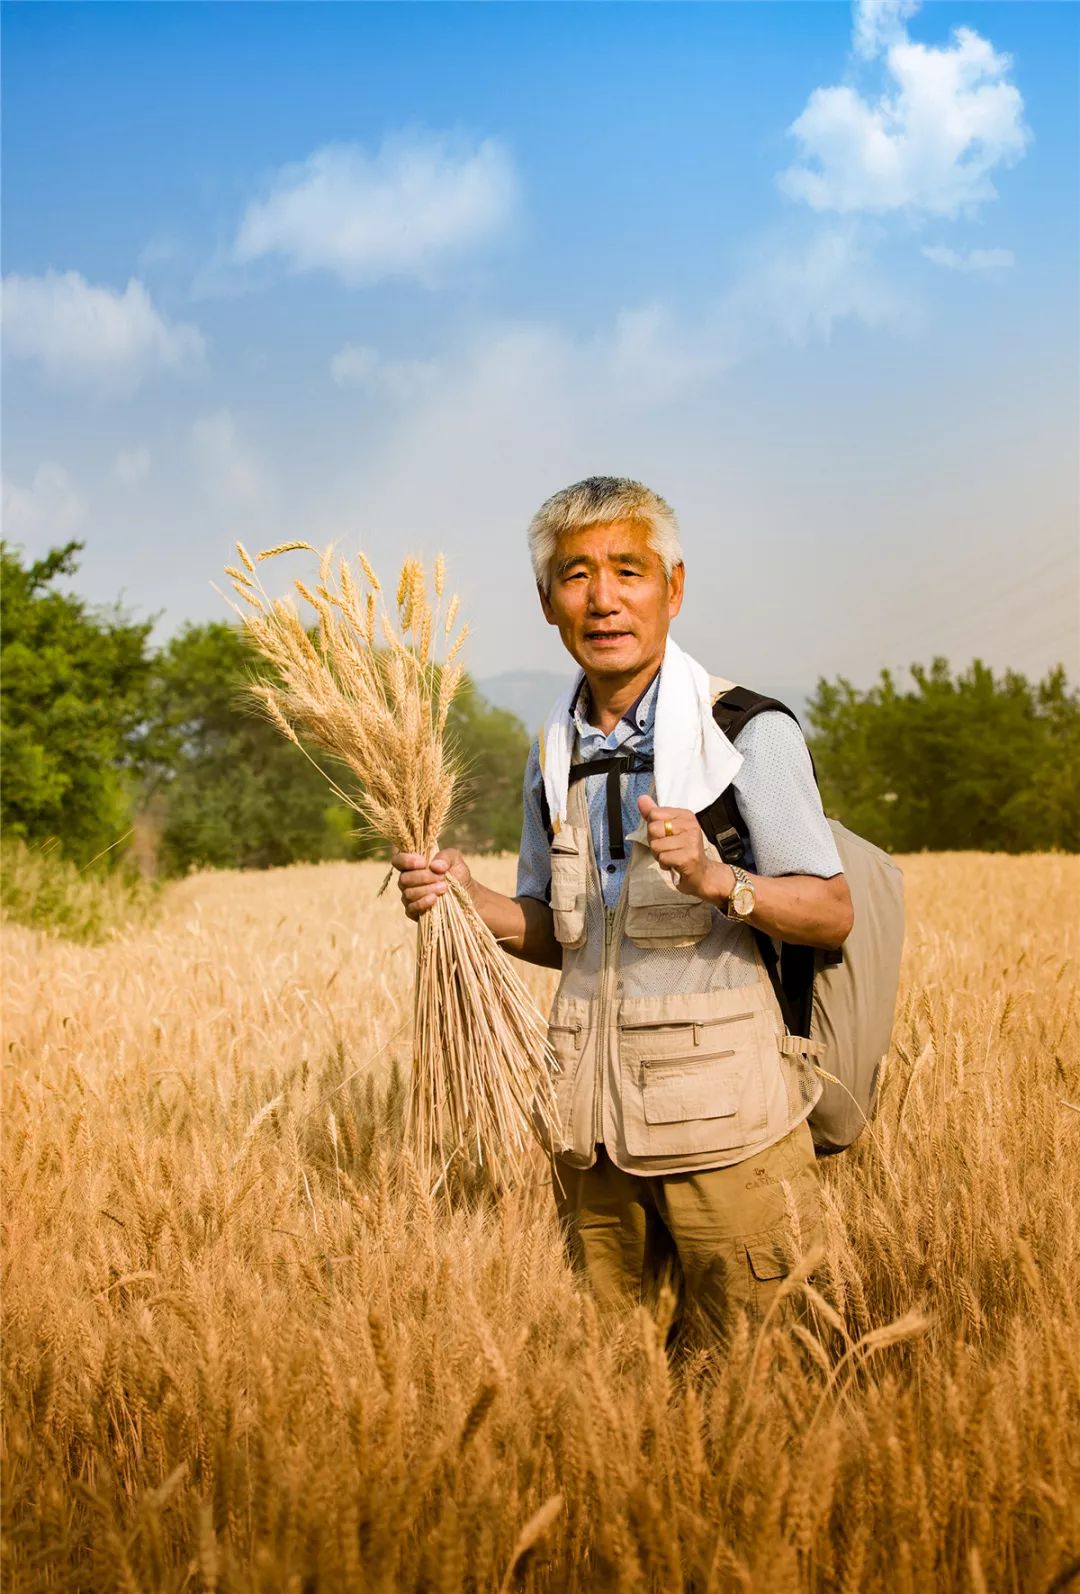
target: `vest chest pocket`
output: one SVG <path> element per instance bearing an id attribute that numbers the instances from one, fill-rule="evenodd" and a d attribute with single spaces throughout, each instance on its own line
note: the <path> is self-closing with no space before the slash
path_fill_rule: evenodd
<path id="1" fill-rule="evenodd" d="M 586 938 L 586 914 L 588 851 L 587 835 L 583 827 L 564 823 L 552 840 L 550 853 L 551 875 L 551 903 L 555 935 L 560 944 L 571 949 L 581 948 Z"/>
<path id="2" fill-rule="evenodd" d="M 714 1021 L 644 1025 L 620 1024 L 619 1039 L 625 1138 L 628 1151 L 635 1156 L 664 1156 L 728 1150 L 752 1142 L 765 1128 L 767 1112 L 761 1043 L 753 1012 L 745 1012 Z"/>
<path id="3" fill-rule="evenodd" d="M 700 898 L 680 892 L 673 883 L 668 872 L 662 869 L 646 843 L 635 841 L 628 871 L 625 933 L 634 945 L 645 948 L 669 948 L 692 945 L 708 934 L 712 927 L 713 913 L 711 905 Z"/>

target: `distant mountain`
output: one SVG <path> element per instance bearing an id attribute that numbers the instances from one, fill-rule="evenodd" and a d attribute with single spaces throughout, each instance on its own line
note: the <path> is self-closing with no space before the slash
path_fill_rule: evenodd
<path id="1" fill-rule="evenodd" d="M 518 717 L 531 737 L 536 735 L 558 694 L 566 689 L 572 678 L 570 672 L 563 674 L 546 671 L 510 671 L 476 681 L 477 690 L 493 705 L 510 711 Z"/>

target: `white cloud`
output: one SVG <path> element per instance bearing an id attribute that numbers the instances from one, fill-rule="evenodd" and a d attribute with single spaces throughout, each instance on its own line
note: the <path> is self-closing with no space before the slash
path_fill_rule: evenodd
<path id="1" fill-rule="evenodd" d="M 273 483 L 270 474 L 253 449 L 242 439 L 233 414 L 226 407 L 196 419 L 191 428 L 191 446 L 205 492 L 212 501 L 226 509 L 234 511 L 265 511 L 274 495 Z"/>
<path id="2" fill-rule="evenodd" d="M 517 181 L 510 155 L 496 139 L 473 143 L 445 136 L 402 133 L 388 137 L 373 155 L 356 145 L 336 144 L 320 148 L 303 161 L 285 166 L 274 175 L 267 195 L 248 204 L 232 249 L 237 263 L 248 263 L 270 256 L 281 256 L 293 272 L 322 269 L 331 272 L 349 287 L 400 276 L 430 283 L 441 262 L 497 234 L 511 218 L 517 195 Z"/>
<path id="3" fill-rule="evenodd" d="M 703 381 L 716 376 L 731 363 L 733 353 L 725 333 L 717 327 L 715 316 L 711 326 L 701 329 L 682 328 L 666 305 L 654 303 L 617 314 L 608 346 L 602 357 L 612 384 L 621 401 L 632 406 L 651 406 L 671 400 Z"/>
<path id="4" fill-rule="evenodd" d="M 906 38 L 905 21 L 919 9 L 920 0 L 855 0 L 854 10 L 853 44 L 856 54 L 865 59 L 871 59 L 882 53 L 892 44 Z"/>
<path id="5" fill-rule="evenodd" d="M 376 350 L 368 346 L 345 343 L 331 359 L 331 374 L 334 382 L 341 386 L 368 386 L 374 378 L 380 363 L 380 358 Z"/>
<path id="6" fill-rule="evenodd" d="M 562 481 L 601 470 L 634 475 L 646 472 L 663 436 L 670 441 L 670 417 L 715 416 L 715 383 L 734 367 L 783 342 L 826 341 L 845 320 L 903 333 L 918 325 L 918 311 L 876 270 L 865 224 L 819 227 L 798 242 L 771 238 L 748 258 L 735 283 L 703 320 L 683 320 L 661 303 L 626 309 L 585 339 L 574 338 L 555 325 L 531 323 L 502 324 L 473 332 L 426 367 L 426 379 L 404 396 L 362 469 L 350 474 L 346 492 L 366 525 L 376 526 L 391 541 L 426 535 L 432 525 L 453 533 L 467 546 L 470 538 L 491 538 L 520 515 L 522 502 L 538 501 Z M 393 366 L 368 348 L 348 346 L 358 381 L 376 391 Z M 316 539 L 340 533 L 330 515 L 320 525 Z"/>
<path id="7" fill-rule="evenodd" d="M 747 262 L 738 281 L 718 309 L 732 352 L 742 356 L 780 336 L 801 346 L 816 337 L 827 343 L 838 325 L 847 320 L 872 328 L 908 334 L 921 326 L 921 311 L 884 272 L 875 259 L 875 246 L 880 242 L 881 228 L 875 224 L 853 219 L 838 224 L 819 226 L 802 239 L 769 240 Z"/>
<path id="8" fill-rule="evenodd" d="M 820 211 L 885 213 L 898 210 L 942 216 L 972 214 L 978 205 L 997 196 L 991 176 L 997 167 L 1012 165 L 1024 155 L 1032 134 L 1023 121 L 1023 100 L 1016 86 L 1006 80 L 1012 61 L 970 28 L 957 27 L 948 47 L 928 47 L 909 40 L 903 27 L 904 6 L 877 3 L 862 7 L 856 17 L 856 45 L 870 51 L 871 40 L 889 39 L 884 62 L 893 87 L 872 102 L 848 85 L 816 88 L 790 130 L 799 145 L 799 157 L 778 179 L 784 192 Z"/>
<path id="9" fill-rule="evenodd" d="M 202 361 L 206 346 L 202 333 L 192 324 L 172 322 L 157 310 L 141 281 L 131 277 L 124 292 L 90 284 L 77 272 L 48 271 L 42 276 L 7 275 L 3 281 L 2 317 L 4 350 L 11 355 L 38 363 L 48 379 L 64 387 L 93 388 L 112 396 L 130 396 L 153 371 L 183 372 Z"/>
<path id="10" fill-rule="evenodd" d="M 151 464 L 151 456 L 149 450 L 142 445 L 118 451 L 112 463 L 111 474 L 114 480 L 124 487 L 133 487 L 145 479 L 149 472 Z"/>
<path id="11" fill-rule="evenodd" d="M 181 252 L 180 245 L 176 235 L 159 231 L 150 236 L 139 250 L 136 260 L 140 269 L 152 268 L 172 263 L 177 260 Z"/>
<path id="12" fill-rule="evenodd" d="M 1000 274 L 1009 270 L 1015 265 L 1015 258 L 1011 250 L 1000 248 L 958 250 L 945 245 L 923 246 L 921 253 L 931 262 L 946 268 L 966 273 Z"/>
<path id="13" fill-rule="evenodd" d="M 370 346 L 345 344 L 334 356 L 331 362 L 331 375 L 338 386 L 359 388 L 399 403 L 418 399 L 437 382 L 441 371 L 440 362 L 415 359 L 386 359 Z"/>
<path id="14" fill-rule="evenodd" d="M 782 343 L 828 340 L 844 321 L 905 334 L 918 325 L 918 310 L 878 271 L 872 254 L 877 224 L 849 221 L 833 225 L 814 224 L 803 237 L 773 236 L 747 255 L 732 285 L 703 319 L 682 319 L 663 303 L 627 308 L 587 338 L 575 338 L 553 324 L 499 324 L 464 334 L 406 388 L 401 374 L 411 363 L 388 361 L 368 345 L 346 344 L 335 357 L 336 379 L 382 395 L 398 390 L 375 449 L 336 498 L 352 501 L 364 524 L 378 527 L 388 539 L 409 539 L 436 525 L 461 537 L 491 536 L 521 512 L 522 497 L 538 501 L 559 482 L 600 470 L 636 474 L 646 470 L 670 416 L 715 415 L 715 383 L 733 368 Z M 341 534 L 331 509 L 318 524 L 318 538 Z"/>
<path id="15" fill-rule="evenodd" d="M 599 334 L 590 347 L 589 362 L 595 362 L 621 406 L 653 408 L 676 401 L 781 341 L 801 345 L 817 339 L 827 343 L 840 323 L 854 322 L 871 329 L 907 334 L 920 328 L 922 316 L 916 304 L 881 270 L 874 257 L 881 229 L 875 224 L 852 219 L 833 225 L 816 224 L 800 236 L 789 231 L 760 238 L 748 251 L 733 281 L 700 321 L 680 321 L 666 305 L 652 304 L 618 313 L 610 331 Z"/>
<path id="16" fill-rule="evenodd" d="M 20 486 L 7 480 L 3 482 L 2 497 L 3 534 L 6 538 L 35 547 L 67 538 L 81 526 L 86 516 L 86 504 L 64 467 L 53 462 L 39 464 L 30 486 Z"/>
<path id="17" fill-rule="evenodd" d="M 440 362 L 432 360 L 407 359 L 403 360 L 382 360 L 378 372 L 378 387 L 384 396 L 398 403 L 410 402 L 433 390 L 444 374 Z"/>

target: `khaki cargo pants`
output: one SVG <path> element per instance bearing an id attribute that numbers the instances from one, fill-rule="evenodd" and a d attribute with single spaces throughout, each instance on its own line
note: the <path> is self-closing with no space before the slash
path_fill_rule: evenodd
<path id="1" fill-rule="evenodd" d="M 681 1343 L 694 1344 L 727 1339 L 737 1311 L 744 1307 L 754 1322 L 760 1322 L 798 1255 L 822 1243 L 823 1229 L 820 1180 L 809 1125 L 804 1121 L 777 1143 L 735 1165 L 698 1172 L 643 1176 L 620 1171 L 598 1145 L 596 1165 L 583 1171 L 557 1161 L 554 1182 L 555 1196 L 572 1261 L 583 1273 L 601 1309 L 637 1304 L 654 1305 L 665 1282 L 674 1289 L 681 1307 L 674 1328 Z M 787 1310 L 797 1306 L 796 1291 Z"/>

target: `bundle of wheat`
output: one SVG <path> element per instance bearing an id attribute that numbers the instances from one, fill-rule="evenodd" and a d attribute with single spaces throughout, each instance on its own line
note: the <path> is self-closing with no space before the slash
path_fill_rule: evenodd
<path id="1" fill-rule="evenodd" d="M 323 553 L 314 592 L 299 579 L 294 587 L 318 619 L 313 641 L 291 597 L 271 599 L 259 580 L 256 563 L 293 551 L 316 552 L 310 544 L 296 540 L 251 555 L 237 543 L 241 567 L 225 567 L 245 608 L 236 608 L 251 639 L 275 673 L 249 681 L 249 690 L 278 729 L 304 751 L 299 735 L 346 766 L 359 784 L 351 791 L 326 776 L 338 799 L 361 815 L 367 827 L 403 851 L 432 856 L 453 805 L 457 767 L 447 741 L 448 712 L 464 673 L 459 657 L 468 626 L 451 639 L 459 605 L 456 597 L 443 604 L 445 569 L 441 555 L 434 566 L 434 607 L 421 563 L 406 558 L 398 584 L 394 624 L 377 577 L 363 554 L 357 556 L 363 580 L 359 583 L 346 560 Z M 524 984 L 480 917 L 467 891 L 450 879 L 450 888 L 419 922 L 414 1004 L 414 1058 L 407 1122 L 416 1153 L 434 1185 L 442 1183 L 450 1160 L 463 1155 L 500 1187 L 520 1177 L 529 1161 L 530 1133 L 550 1129 L 554 1116 L 551 1076 L 556 1066 L 546 1040 L 546 1027 Z"/>

